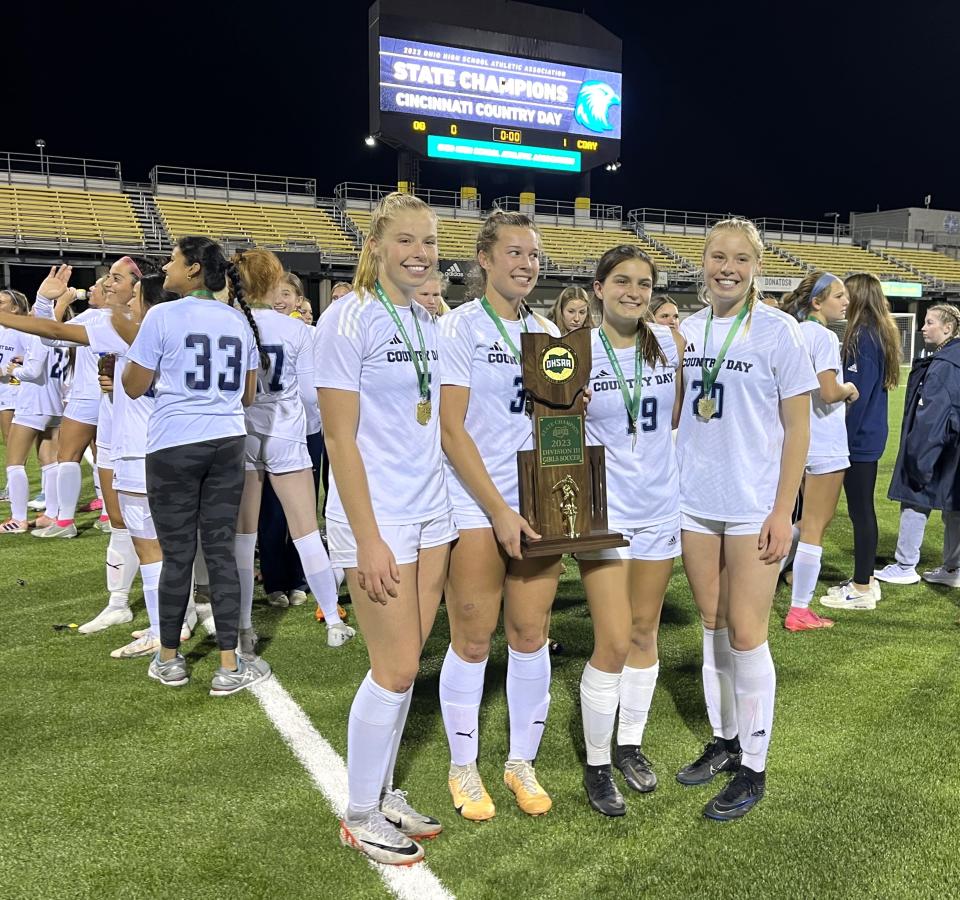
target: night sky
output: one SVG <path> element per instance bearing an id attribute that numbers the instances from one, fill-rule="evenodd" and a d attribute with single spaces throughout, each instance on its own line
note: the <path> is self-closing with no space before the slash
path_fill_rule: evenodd
<path id="1" fill-rule="evenodd" d="M 593 172 L 593 201 L 641 206 L 819 219 L 828 211 L 847 212 L 920 205 L 928 192 L 937 208 L 960 209 L 957 142 L 957 71 L 960 5 L 951 1 L 890 4 L 847 2 L 630 3 L 555 0 L 537 4 L 585 12 L 623 39 L 624 94 L 622 168 L 616 175 Z M 126 180 L 143 180 L 154 163 L 314 177 L 323 196 L 341 181 L 395 182 L 396 154 L 384 145 L 370 150 L 361 143 L 368 130 L 367 3 L 344 0 L 331 20 L 328 4 L 262 4 L 256 17 L 239 5 L 146 6 L 159 14 L 146 18 L 135 6 L 77 5 L 55 11 L 44 3 L 14 12 L 4 54 L 2 150 L 34 152 L 34 138 L 44 137 L 49 154 L 120 160 Z M 479 186 L 485 199 L 520 192 L 520 175 L 481 169 Z M 424 165 L 421 185 L 448 189 L 459 185 L 456 165 L 429 163 Z M 571 200 L 578 188 L 576 176 L 537 178 L 540 197 Z"/>

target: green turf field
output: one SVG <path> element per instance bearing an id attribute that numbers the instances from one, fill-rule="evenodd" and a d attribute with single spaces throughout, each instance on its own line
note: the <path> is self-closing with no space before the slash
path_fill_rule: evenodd
<path id="1" fill-rule="evenodd" d="M 578 702 L 579 676 L 591 648 L 591 630 L 575 568 L 567 567 L 551 631 L 567 651 L 554 659 L 553 704 L 537 770 L 556 805 L 549 815 L 532 821 L 517 810 L 500 779 L 506 750 L 505 644 L 495 642 L 482 715 L 481 771 L 499 812 L 494 820 L 478 825 L 456 817 L 446 787 L 447 750 L 436 697 L 447 632 L 443 610 L 425 653 L 397 773 L 416 806 L 441 817 L 446 831 L 427 846 L 427 864 L 450 892 L 460 898 L 533 897 L 960 897 L 960 777 L 957 620 L 960 591 L 928 586 L 888 588 L 876 612 L 835 612 L 832 632 L 788 634 L 781 628 L 790 595 L 781 587 L 771 622 L 771 645 L 778 672 L 778 704 L 765 799 L 744 822 L 725 825 L 705 821 L 699 811 L 714 789 L 682 789 L 671 776 L 698 753 L 708 736 L 700 683 L 700 630 L 679 562 L 668 593 L 661 636 L 661 673 L 644 745 L 661 779 L 654 795 L 628 795 L 628 816 L 607 821 L 587 807 L 581 784 L 582 739 Z M 165 690 L 146 677 L 146 660 L 112 661 L 108 651 L 130 639 L 124 626 L 90 637 L 53 630 L 54 623 L 84 622 L 102 607 L 105 536 L 89 529 L 93 515 L 85 515 L 81 537 L 67 542 L 0 535 L 0 798 L 0 897 L 304 897 L 389 897 L 380 875 L 357 854 L 339 847 L 336 821 L 326 802 L 250 693 L 219 701 L 206 696 L 217 655 L 213 641 L 198 634 L 186 648 L 194 680 L 182 690 Z M 340 755 L 346 754 L 346 712 L 367 665 L 362 639 L 330 651 L 309 607 L 272 610 L 259 595 L 254 615 L 262 650 L 284 686 Z M 895 451 L 902 395 L 891 404 L 892 434 L 878 486 L 882 557 L 892 556 L 899 510 L 884 498 Z M 826 540 L 823 583 L 850 575 L 851 532 L 843 503 Z M 935 515 L 926 538 L 922 567 L 938 566 L 943 527 Z M 137 626 L 146 621 L 136 586 Z"/>

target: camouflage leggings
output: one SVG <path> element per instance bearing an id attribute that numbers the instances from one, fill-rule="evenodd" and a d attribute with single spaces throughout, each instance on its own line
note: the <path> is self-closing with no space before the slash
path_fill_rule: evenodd
<path id="1" fill-rule="evenodd" d="M 163 558 L 159 587 L 159 615 L 162 647 L 177 649 L 188 603 L 198 530 L 208 570 L 217 644 L 221 650 L 236 649 L 240 606 L 240 593 L 234 546 L 238 514 L 244 482 L 244 437 L 238 436 L 169 447 L 146 455 L 146 479 L 149 502 Z"/>

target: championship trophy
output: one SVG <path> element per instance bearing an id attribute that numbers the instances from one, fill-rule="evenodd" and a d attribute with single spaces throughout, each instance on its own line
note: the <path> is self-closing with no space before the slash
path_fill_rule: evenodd
<path id="1" fill-rule="evenodd" d="M 591 367 L 591 334 L 589 329 L 581 329 L 557 339 L 547 334 L 526 332 L 521 335 L 523 382 L 526 398 L 526 410 L 533 423 L 534 449 L 517 452 L 520 513 L 542 537 L 540 541 L 524 540 L 522 551 L 523 557 L 535 557 L 623 546 L 629 545 L 621 534 L 608 529 L 604 447 L 586 445 L 581 395 L 588 383 Z"/>

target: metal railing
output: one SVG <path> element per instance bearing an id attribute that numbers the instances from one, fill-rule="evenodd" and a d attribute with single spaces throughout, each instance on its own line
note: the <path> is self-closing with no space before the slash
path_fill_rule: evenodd
<path id="1" fill-rule="evenodd" d="M 173 195 L 182 196 L 186 199 L 224 199 L 228 201 L 257 201 L 278 202 L 282 196 L 284 202 L 305 198 L 316 198 L 316 179 L 306 178 L 163 166 L 156 166 L 148 173 L 154 193 L 169 196 Z"/>
<path id="2" fill-rule="evenodd" d="M 802 241 L 807 240 L 818 243 L 850 243 L 850 226 L 834 221 L 800 220 L 765 217 L 754 221 L 765 240 L 771 240 L 770 235 L 778 235 L 782 237 L 773 239 L 796 240 Z"/>
<path id="3" fill-rule="evenodd" d="M 736 214 L 650 208 L 639 208 L 628 211 L 628 222 L 635 228 L 642 230 L 650 229 L 681 234 L 703 234 L 718 221 L 735 216 Z"/>
<path id="4" fill-rule="evenodd" d="M 482 207 L 482 199 L 478 193 L 475 197 L 463 198 L 460 191 L 430 189 L 414 186 L 412 193 L 432 207 L 450 208 L 452 216 L 469 212 L 475 216 Z M 397 184 L 374 184 L 351 182 L 344 182 L 335 186 L 334 195 L 335 199 L 343 208 L 348 202 L 355 206 L 359 203 L 366 204 L 371 210 L 384 196 L 397 191 Z"/>
<path id="5" fill-rule="evenodd" d="M 577 208 L 575 201 L 553 200 L 535 197 L 533 214 L 539 224 L 544 224 L 553 219 L 554 224 L 568 224 L 577 218 L 577 214 L 584 211 Z M 623 206 L 612 204 L 591 204 L 589 208 L 589 222 L 599 228 L 605 223 L 612 223 L 621 228 L 623 221 Z M 529 204 L 522 203 L 520 196 L 501 196 L 493 200 L 493 208 L 498 208 L 504 211 L 523 211 Z M 582 220 L 576 224 L 584 224 Z"/>
<path id="6" fill-rule="evenodd" d="M 64 184 L 67 179 L 71 182 L 76 182 L 86 190 L 91 182 L 116 182 L 118 187 L 122 179 L 120 162 L 92 159 L 52 156 L 44 154 L 17 153 L 0 151 L 0 183 L 41 184 L 47 187 L 57 184 Z"/>

